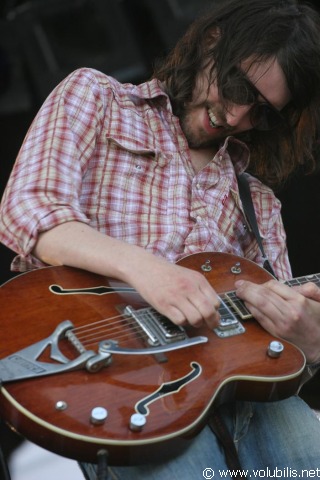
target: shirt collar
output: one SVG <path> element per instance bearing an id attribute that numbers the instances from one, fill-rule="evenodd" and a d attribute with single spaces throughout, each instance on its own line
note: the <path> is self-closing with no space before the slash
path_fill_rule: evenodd
<path id="1" fill-rule="evenodd" d="M 243 173 L 249 165 L 250 157 L 250 151 L 247 145 L 242 141 L 232 136 L 229 136 L 225 139 L 224 143 L 219 150 L 218 155 L 221 156 L 225 155 L 226 151 L 227 151 L 233 164 L 236 173 L 239 174 Z"/>
<path id="2" fill-rule="evenodd" d="M 232 136 L 228 136 L 225 140 L 218 153 L 220 155 L 224 155 L 228 151 L 236 172 L 237 174 L 241 174 L 248 166 L 250 158 L 250 151 L 246 144 L 242 141 Z M 172 111 L 172 108 L 170 100 L 164 89 L 162 82 L 155 78 L 134 87 L 132 93 L 141 98 L 148 99 L 157 99 L 162 100 L 165 104 L 166 108 Z"/>
<path id="3" fill-rule="evenodd" d="M 148 99 L 152 99 L 161 98 L 165 99 L 170 106 L 170 101 L 168 95 L 166 94 L 161 82 L 157 79 L 154 78 L 149 81 L 140 84 L 133 87 L 132 94 L 134 94 L 141 98 Z"/>

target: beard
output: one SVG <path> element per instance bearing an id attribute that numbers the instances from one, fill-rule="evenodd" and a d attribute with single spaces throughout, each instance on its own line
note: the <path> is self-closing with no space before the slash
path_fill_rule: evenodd
<path id="1" fill-rule="evenodd" d="M 210 135 L 204 128 L 195 126 L 195 122 L 193 120 L 193 113 L 196 109 L 193 107 L 184 107 L 180 112 L 179 117 L 180 125 L 183 132 L 187 141 L 188 145 L 190 149 L 204 149 L 213 148 L 217 149 L 221 143 L 225 138 L 231 134 L 231 132 L 224 128 L 218 128 L 212 129 L 212 134 Z M 206 111 L 206 107 L 204 107 Z"/>

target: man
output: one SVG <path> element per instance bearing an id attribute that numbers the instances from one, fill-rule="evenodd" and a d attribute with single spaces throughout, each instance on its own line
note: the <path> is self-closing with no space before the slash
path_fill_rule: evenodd
<path id="1" fill-rule="evenodd" d="M 46 265 L 71 265 L 123 280 L 137 290 L 148 303 L 179 325 L 216 327 L 219 322 L 219 297 L 200 273 L 174 264 L 185 255 L 207 250 L 238 254 L 263 265 L 264 259 L 248 226 L 239 197 L 236 174 L 248 169 L 254 174 L 249 181 L 265 252 L 280 281 L 291 276 L 279 203 L 271 190 L 256 177 L 271 185 L 277 185 L 286 179 L 303 160 L 310 170 L 316 166 L 312 151 L 319 120 L 320 42 L 319 18 L 312 9 L 290 0 L 224 0 L 216 3 L 207 15 L 195 22 L 167 59 L 156 70 L 153 80 L 139 86 L 123 85 L 96 71 L 84 69 L 74 72 L 53 91 L 39 112 L 26 137 L 4 195 L 1 210 L 1 241 L 18 253 L 12 265 L 18 271 Z M 244 469 L 262 471 L 290 468 L 298 471 L 319 468 L 320 426 L 310 410 L 298 397 L 279 402 L 255 404 L 239 402 L 221 407 L 220 412 L 233 437 Z M 185 453 L 169 462 L 133 467 L 112 467 L 114 478 L 125 479 L 201 478 L 203 469 L 227 470 L 226 458 L 218 440 L 209 428 L 205 428 Z M 317 364 L 320 357 L 310 345 L 315 333 L 300 328 L 295 335 L 296 343 L 303 346 L 308 362 Z M 239 295 L 255 310 L 259 305 L 244 284 L 238 286 Z M 295 327 L 280 328 L 277 324 L 276 330 L 288 338 Z M 94 466 L 83 465 L 84 473 L 89 479 Z M 306 291 L 294 294 L 313 304 Z M 266 315 L 263 305 L 258 320 L 268 328 L 261 316 Z M 318 318 L 316 329 L 318 339 L 320 326 Z"/>

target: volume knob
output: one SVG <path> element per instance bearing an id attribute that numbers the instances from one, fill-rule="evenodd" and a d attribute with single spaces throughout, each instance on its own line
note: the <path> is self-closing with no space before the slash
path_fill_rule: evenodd
<path id="1" fill-rule="evenodd" d="M 90 420 L 92 424 L 96 425 L 100 425 L 104 423 L 107 417 L 108 413 L 106 409 L 102 407 L 96 407 L 92 409 L 91 414 Z"/>
<path id="2" fill-rule="evenodd" d="M 279 341 L 271 341 L 269 345 L 268 350 L 267 352 L 270 357 L 274 358 L 278 358 L 282 353 L 284 349 L 284 348 L 283 344 Z"/>
<path id="3" fill-rule="evenodd" d="M 132 415 L 130 419 L 130 429 L 133 431 L 141 431 L 145 425 L 146 423 L 146 418 L 144 415 L 137 413 L 136 413 Z"/>

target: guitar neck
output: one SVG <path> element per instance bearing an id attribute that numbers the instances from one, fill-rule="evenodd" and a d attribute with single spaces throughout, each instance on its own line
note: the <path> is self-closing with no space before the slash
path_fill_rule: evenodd
<path id="1" fill-rule="evenodd" d="M 316 274 L 315 274 L 304 276 L 289 280 L 286 282 L 285 283 L 289 286 L 295 286 L 302 285 L 308 282 L 312 282 L 316 284 L 316 285 L 320 287 L 320 273 Z"/>
<path id="2" fill-rule="evenodd" d="M 243 301 L 237 297 L 235 291 L 231 291 L 224 294 L 220 296 L 221 303 L 221 307 L 219 308 L 219 312 L 222 319 L 227 319 L 231 316 L 238 319 L 243 320 L 247 320 L 253 317 L 252 315 L 245 305 Z M 295 286 L 302 285 L 308 282 L 312 282 L 320 287 L 320 273 L 316 274 L 299 277 L 285 282 L 286 285 L 290 286 Z"/>

